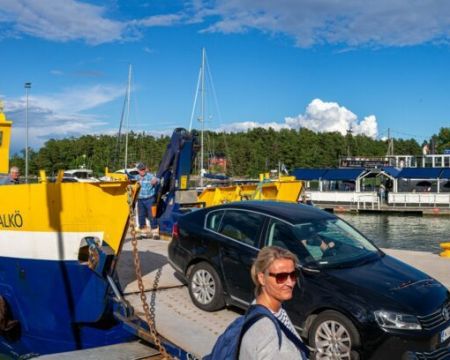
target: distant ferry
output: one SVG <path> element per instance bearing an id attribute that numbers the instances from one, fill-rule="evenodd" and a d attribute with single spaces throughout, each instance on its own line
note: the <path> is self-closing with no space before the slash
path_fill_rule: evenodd
<path id="1" fill-rule="evenodd" d="M 450 168 L 450 150 L 444 150 L 444 154 L 404 155 L 388 155 L 380 157 L 374 157 L 352 156 L 340 157 L 339 161 L 340 167 L 373 168 L 393 167 L 400 168 L 440 168 L 438 167 L 446 168 Z"/>

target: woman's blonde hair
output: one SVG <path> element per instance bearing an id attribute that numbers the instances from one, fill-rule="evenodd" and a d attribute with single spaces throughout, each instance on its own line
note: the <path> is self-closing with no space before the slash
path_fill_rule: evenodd
<path id="1" fill-rule="evenodd" d="M 259 253 L 252 266 L 251 271 L 251 277 L 255 285 L 255 296 L 259 296 L 262 290 L 262 286 L 258 279 L 258 273 L 266 273 L 274 261 L 280 259 L 288 259 L 293 261 L 296 269 L 299 262 L 297 256 L 288 250 L 277 246 L 269 246 L 263 248 Z"/>

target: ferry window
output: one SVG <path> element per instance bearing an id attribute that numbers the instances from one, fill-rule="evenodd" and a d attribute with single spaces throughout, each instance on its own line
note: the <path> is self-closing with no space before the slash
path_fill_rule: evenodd
<path id="1" fill-rule="evenodd" d="M 206 228 L 214 231 L 218 231 L 221 221 L 224 211 L 215 211 L 209 214 L 208 215 L 206 221 Z"/>
<path id="2" fill-rule="evenodd" d="M 235 210 L 227 210 L 224 215 L 222 220 L 222 224 L 219 232 L 228 237 L 251 246 L 258 247 L 260 233 L 265 219 L 265 216 L 261 214 L 251 212 Z"/>

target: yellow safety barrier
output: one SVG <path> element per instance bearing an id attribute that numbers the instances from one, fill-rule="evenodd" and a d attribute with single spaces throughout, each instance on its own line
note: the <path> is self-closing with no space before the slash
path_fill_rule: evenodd
<path id="1" fill-rule="evenodd" d="M 450 258 L 450 242 L 443 242 L 445 243 L 441 243 L 440 246 L 444 251 L 440 253 L 440 256 Z"/>
<path id="2" fill-rule="evenodd" d="M 265 183 L 258 187 L 254 198 L 258 200 L 271 200 L 293 202 L 297 202 L 299 198 L 303 183 L 293 177 L 286 177 L 277 181 Z"/>
<path id="3" fill-rule="evenodd" d="M 240 194 L 240 190 L 238 186 L 228 186 L 224 187 L 217 187 L 205 188 L 202 193 L 198 197 L 198 202 L 204 202 L 206 207 L 212 206 L 224 203 L 236 201 L 240 201 L 241 199 Z"/>
<path id="4" fill-rule="evenodd" d="M 221 203 L 219 202 L 216 203 L 216 189 L 218 188 L 210 187 L 209 188 L 205 188 L 198 196 L 198 201 L 203 202 L 205 203 L 205 207 L 207 207 L 215 205 Z"/>
<path id="5" fill-rule="evenodd" d="M 241 184 L 243 185 L 239 185 L 240 191 L 240 196 L 241 200 L 249 200 L 254 198 L 257 187 L 257 184 Z"/>
<path id="6" fill-rule="evenodd" d="M 236 186 L 216 187 L 206 188 L 198 197 L 198 201 L 204 202 L 206 207 L 229 202 L 254 199 L 255 200 L 268 200 L 292 202 L 297 202 L 299 198 L 301 190 L 302 190 L 303 182 L 295 179 L 294 177 L 284 177 L 277 181 L 269 182 L 263 182 L 259 184 L 248 184 Z"/>

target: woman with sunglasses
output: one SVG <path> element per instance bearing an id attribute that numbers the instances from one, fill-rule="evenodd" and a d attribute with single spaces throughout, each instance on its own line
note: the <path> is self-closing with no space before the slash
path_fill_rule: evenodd
<path id="1" fill-rule="evenodd" d="M 279 360 L 308 359 L 302 349 L 306 349 L 296 331 L 288 315 L 282 307 L 283 302 L 292 298 L 298 275 L 298 258 L 288 250 L 274 246 L 262 248 L 251 268 L 251 276 L 255 286 L 256 304 L 263 306 L 269 310 L 281 325 L 281 346 L 279 342 L 279 333 L 273 321 L 268 317 L 264 317 L 255 322 L 245 333 L 242 339 L 238 358 L 242 360 L 259 359 L 275 359 Z"/>

